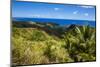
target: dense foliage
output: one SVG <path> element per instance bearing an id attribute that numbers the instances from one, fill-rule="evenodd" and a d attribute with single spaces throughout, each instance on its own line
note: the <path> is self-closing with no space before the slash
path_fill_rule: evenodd
<path id="1" fill-rule="evenodd" d="M 12 57 L 13 65 L 22 65 L 33 64 L 37 64 L 54 63 L 58 63 L 73 62 L 77 62 L 90 61 L 94 61 L 96 58 L 96 45 L 95 38 L 96 40 L 95 35 L 95 28 L 87 26 L 74 26 L 74 28 L 69 29 L 65 31 L 63 32 L 65 33 L 60 33 L 62 37 L 61 38 L 55 35 L 51 35 L 46 32 L 46 31 L 42 29 L 32 28 L 19 28 L 13 27 L 12 32 L 13 36 L 12 34 Z M 57 34 L 59 32 L 58 30 Z"/>

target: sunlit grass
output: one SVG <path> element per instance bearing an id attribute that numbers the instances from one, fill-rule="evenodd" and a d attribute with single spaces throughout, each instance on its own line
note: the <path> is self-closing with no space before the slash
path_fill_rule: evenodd
<path id="1" fill-rule="evenodd" d="M 52 35 L 50 35 L 47 33 L 45 31 L 32 28 L 13 28 L 12 33 L 13 33 L 12 38 L 12 61 L 14 65 L 19 65 L 36 64 L 53 63 L 71 62 L 88 61 L 94 61 L 95 59 L 95 48 L 96 50 L 95 43 L 95 31 L 94 27 L 93 29 L 87 26 L 84 26 L 81 28 L 78 27 L 73 30 L 72 30 L 65 32 L 66 33 L 62 35 L 63 37 L 64 38 L 60 38 L 56 36 Z"/>

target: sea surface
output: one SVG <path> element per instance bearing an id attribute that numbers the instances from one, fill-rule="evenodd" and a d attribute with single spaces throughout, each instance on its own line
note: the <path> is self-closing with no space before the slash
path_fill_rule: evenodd
<path id="1" fill-rule="evenodd" d="M 22 18 L 17 17 L 13 17 L 15 18 L 12 18 L 12 20 L 17 21 L 30 21 L 37 22 L 46 23 L 50 22 L 58 24 L 63 26 L 64 25 L 76 24 L 77 25 L 89 25 L 93 27 L 96 27 L 96 21 L 83 20 L 79 20 L 65 19 L 55 19 L 41 18 L 24 18 L 20 17 Z"/>

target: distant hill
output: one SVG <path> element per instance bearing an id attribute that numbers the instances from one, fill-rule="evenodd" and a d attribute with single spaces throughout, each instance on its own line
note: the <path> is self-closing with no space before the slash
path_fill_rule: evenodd
<path id="1" fill-rule="evenodd" d="M 70 19 L 61 19 L 47 18 L 31 18 L 17 17 L 13 17 L 12 19 L 15 21 L 28 21 L 26 22 L 30 21 L 37 22 L 46 23 L 50 22 L 51 24 L 53 21 L 54 25 L 55 23 L 61 25 L 61 26 L 73 24 L 82 25 L 89 25 L 93 27 L 95 27 L 96 23 L 96 21 L 91 21 L 93 20 L 89 21 L 91 20 L 84 20 Z"/>
<path id="2" fill-rule="evenodd" d="M 45 22 L 47 23 L 43 22 L 45 23 L 41 22 L 43 23 L 39 22 L 34 22 L 28 21 L 30 22 L 24 21 L 13 21 L 12 25 L 13 27 L 22 28 L 34 28 L 38 29 L 43 30 L 48 33 L 48 34 L 53 35 L 60 37 L 62 37 L 62 33 L 63 34 L 67 31 L 74 29 L 76 28 L 74 27 L 81 27 L 81 26 L 73 24 L 69 25 L 61 26 L 59 24 L 51 22 Z"/>

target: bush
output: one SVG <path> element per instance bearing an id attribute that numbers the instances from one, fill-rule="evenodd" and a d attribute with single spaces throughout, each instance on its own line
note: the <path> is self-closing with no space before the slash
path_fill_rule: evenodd
<path id="1" fill-rule="evenodd" d="M 95 39 L 95 28 L 94 28 L 87 26 L 77 26 L 73 29 L 69 30 L 64 33 L 62 38 L 56 37 L 58 36 L 50 35 L 44 31 L 43 30 L 39 30 L 34 28 L 15 28 L 14 26 L 12 33 L 13 34 L 12 39 L 12 59 L 13 65 L 22 65 L 33 64 L 37 64 L 54 63 L 60 63 L 71 62 L 88 61 L 94 61 L 96 58 L 96 49 L 95 44 L 96 46 Z"/>

